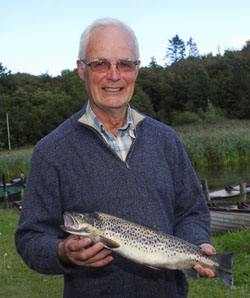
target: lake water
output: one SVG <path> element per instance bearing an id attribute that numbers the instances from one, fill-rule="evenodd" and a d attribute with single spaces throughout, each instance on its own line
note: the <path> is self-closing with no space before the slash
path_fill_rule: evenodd
<path id="1" fill-rule="evenodd" d="M 197 174 L 200 181 L 203 179 L 207 179 L 209 189 L 214 189 L 227 186 L 227 185 L 238 184 L 244 182 L 249 182 L 250 180 L 250 162 L 246 162 L 241 164 L 221 167 L 217 167 L 195 168 Z"/>

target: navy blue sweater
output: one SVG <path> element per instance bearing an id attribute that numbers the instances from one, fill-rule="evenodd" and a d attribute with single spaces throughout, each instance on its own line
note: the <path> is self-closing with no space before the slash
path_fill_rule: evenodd
<path id="1" fill-rule="evenodd" d="M 77 121 L 84 112 L 84 107 L 81 111 L 71 117 L 37 144 L 33 153 L 25 194 L 23 208 L 15 238 L 17 250 L 29 267 L 41 273 L 50 274 L 64 274 L 64 297 L 134 297 L 159 297 L 186 297 L 188 288 L 184 274 L 180 271 L 166 270 L 154 270 L 130 262 L 116 255 L 114 261 L 108 265 L 100 268 L 86 268 L 75 266 L 66 266 L 59 261 L 57 254 L 58 243 L 68 236 L 58 227 L 63 224 L 63 211 L 78 211 L 82 212 L 101 211 L 144 225 L 156 225 L 160 227 L 161 231 L 175 235 L 195 244 L 209 242 L 210 226 L 210 218 L 203 193 L 195 173 L 179 139 L 174 131 L 166 125 L 146 116 L 136 127 L 136 139 L 127 157 L 127 163 L 123 162 L 107 145 L 95 130 Z"/>

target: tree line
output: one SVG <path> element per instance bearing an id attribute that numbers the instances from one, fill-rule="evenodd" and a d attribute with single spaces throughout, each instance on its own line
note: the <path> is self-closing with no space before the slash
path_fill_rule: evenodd
<path id="1" fill-rule="evenodd" d="M 173 39 L 169 40 L 170 44 L 166 52 L 166 57 L 172 62 L 163 66 L 159 65 L 153 56 L 148 66 L 140 69 L 133 98 L 131 104 L 144 113 L 170 125 L 174 125 L 194 122 L 209 121 L 217 121 L 221 119 L 250 119 L 250 41 L 240 50 L 227 50 L 223 55 L 219 54 L 215 55 L 210 54 L 201 56 L 192 38 L 185 45 L 177 34 Z M 63 70 L 59 76 L 53 77 L 47 74 L 36 76 L 25 73 L 13 74 L 0 62 L 0 149 L 8 149 L 8 142 L 6 124 L 6 112 L 8 112 L 12 148 L 35 144 L 41 138 L 47 134 L 72 114 L 78 111 L 88 99 L 82 82 L 77 75 L 77 70 Z"/>

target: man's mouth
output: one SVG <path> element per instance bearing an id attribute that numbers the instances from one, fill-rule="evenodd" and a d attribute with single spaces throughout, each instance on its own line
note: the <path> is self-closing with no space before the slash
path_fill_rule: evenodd
<path id="1" fill-rule="evenodd" d="M 124 88 L 103 88 L 103 90 L 110 92 L 117 92 L 122 90 Z"/>

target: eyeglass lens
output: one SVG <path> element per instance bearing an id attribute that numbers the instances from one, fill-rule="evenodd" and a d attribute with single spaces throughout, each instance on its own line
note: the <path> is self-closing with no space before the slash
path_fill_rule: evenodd
<path id="1" fill-rule="evenodd" d="M 90 64 L 92 71 L 99 72 L 106 72 L 110 69 L 111 65 L 112 64 L 108 61 L 94 61 L 90 63 Z M 120 61 L 116 63 L 116 67 L 119 71 L 124 72 L 131 72 L 135 70 L 135 66 L 136 66 L 134 61 Z"/>

